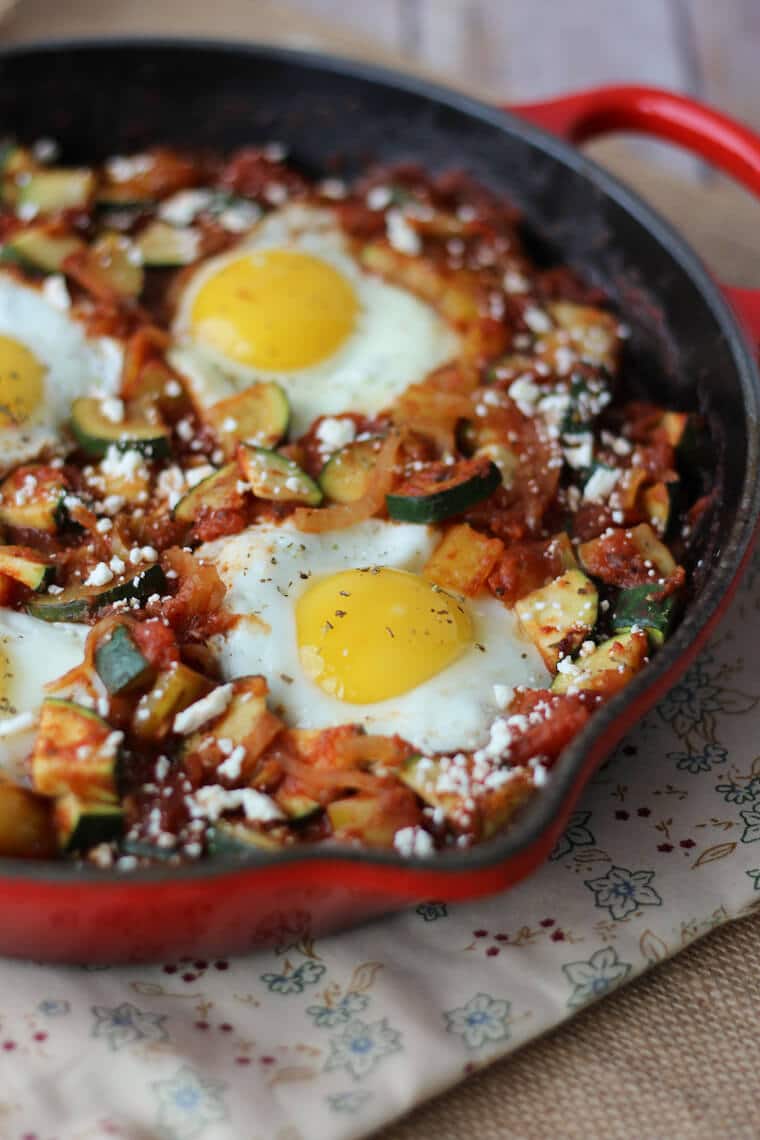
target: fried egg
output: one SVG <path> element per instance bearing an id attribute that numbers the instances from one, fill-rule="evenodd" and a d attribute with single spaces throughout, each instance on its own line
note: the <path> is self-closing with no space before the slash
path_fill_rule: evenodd
<path id="1" fill-rule="evenodd" d="M 31 750 L 35 736 L 37 714 L 45 694 L 44 684 L 60 677 L 82 661 L 86 637 L 89 631 L 88 626 L 65 623 L 49 623 L 19 612 L 2 608 L 0 612 L 0 769 L 12 775 L 20 775 L 19 766 Z"/>
<path id="2" fill-rule="evenodd" d="M 316 417 L 350 410 L 372 414 L 388 406 L 409 385 L 458 353 L 459 338 L 431 307 L 411 293 L 367 272 L 354 258 L 333 211 L 294 204 L 268 215 L 236 249 L 205 262 L 193 275 L 181 297 L 173 330 L 181 348 L 170 361 L 186 379 L 194 398 L 202 410 L 260 380 L 278 380 L 290 399 L 294 434 L 302 434 Z"/>
<path id="3" fill-rule="evenodd" d="M 304 534 L 288 524 L 264 524 L 199 548 L 198 556 L 215 564 L 228 589 L 227 606 L 242 617 L 228 633 L 213 642 L 224 678 L 260 673 L 268 678 L 272 705 L 292 728 L 321 728 L 356 722 L 372 733 L 398 734 L 428 753 L 481 747 L 488 739 L 490 725 L 509 699 L 515 685 L 545 686 L 549 678 L 535 648 L 520 637 L 516 617 L 490 594 L 466 600 L 434 586 L 421 573 L 440 536 L 431 528 L 372 519 L 336 534 Z"/>
<path id="4" fill-rule="evenodd" d="M 109 396 L 118 390 L 122 361 L 121 345 L 111 338 L 89 338 L 83 328 L 42 290 L 22 284 L 10 276 L 0 274 L 0 473 L 33 458 L 45 449 L 62 450 L 72 400 L 93 391 Z"/>

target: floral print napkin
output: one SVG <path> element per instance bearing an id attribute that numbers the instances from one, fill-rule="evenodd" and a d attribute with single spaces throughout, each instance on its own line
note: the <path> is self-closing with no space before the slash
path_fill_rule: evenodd
<path id="1" fill-rule="evenodd" d="M 596 777 L 546 866 L 518 888 L 490 899 L 455 906 L 429 899 L 408 913 L 315 943 L 297 916 L 282 917 L 278 947 L 240 960 L 183 960 L 147 967 L 75 969 L 5 961 L 0 966 L 0 1137 L 15 1140 L 347 1140 L 367 1133 L 496 1058 L 501 1057 L 718 925 L 747 911 L 760 901 L 760 677 L 754 669 L 760 632 L 760 562 L 757 558 L 713 643 L 679 684 L 626 740 Z"/>

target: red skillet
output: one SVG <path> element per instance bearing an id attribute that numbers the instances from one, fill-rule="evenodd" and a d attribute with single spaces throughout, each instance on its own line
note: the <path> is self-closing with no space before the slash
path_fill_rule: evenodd
<path id="1" fill-rule="evenodd" d="M 636 723 L 685 669 L 725 608 L 748 557 L 760 508 L 758 462 L 760 388 L 753 350 L 760 333 L 760 292 L 724 290 L 746 325 L 743 332 L 725 297 L 684 241 L 637 197 L 577 151 L 531 124 L 576 142 L 608 130 L 634 129 L 682 143 L 760 192 L 760 138 L 715 112 L 667 92 L 629 87 L 603 89 L 505 113 L 430 84 L 354 63 L 266 48 L 193 42 L 109 41 L 9 49 L 0 54 L 0 118 L 4 131 L 28 140 L 47 134 L 60 139 L 67 159 L 86 161 L 156 142 L 227 149 L 264 139 L 282 138 L 305 168 L 317 174 L 331 157 L 348 174 L 372 160 L 414 159 L 432 168 L 463 167 L 512 198 L 522 209 L 537 252 L 574 264 L 610 292 L 631 328 L 631 373 L 662 402 L 703 410 L 710 425 L 719 495 L 693 574 L 694 592 L 680 627 L 649 668 L 603 709 L 558 760 L 549 783 L 514 828 L 473 850 L 446 852 L 432 862 L 388 853 L 289 851 L 279 855 L 128 874 L 50 863 L 0 861 L 0 952 L 47 960 L 99 962 L 241 952 L 278 939 L 287 929 L 319 934 L 429 898 L 460 900 L 503 889 L 527 875 L 547 857 L 589 777 L 629 727 Z"/>

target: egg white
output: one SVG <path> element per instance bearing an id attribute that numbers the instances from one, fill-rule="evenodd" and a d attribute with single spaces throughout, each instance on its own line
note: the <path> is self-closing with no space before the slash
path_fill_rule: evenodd
<path id="1" fill-rule="evenodd" d="M 12 775 L 20 776 L 20 765 L 32 748 L 37 726 L 5 734 L 3 725 L 11 725 L 19 714 L 30 713 L 36 716 L 45 695 L 44 684 L 60 677 L 82 661 L 85 641 L 89 630 L 87 626 L 67 623 L 49 623 L 19 612 L 3 609 L 0 613 L 0 769 Z"/>
<path id="2" fill-rule="evenodd" d="M 185 378 L 196 402 L 204 409 L 259 380 L 276 380 L 283 386 L 291 404 L 292 434 L 301 435 L 318 415 L 331 415 L 350 410 L 373 414 L 389 406 L 410 384 L 422 380 L 427 373 L 458 354 L 459 337 L 430 306 L 412 294 L 367 272 L 352 258 L 347 241 L 332 211 L 294 204 L 268 215 L 236 249 L 206 262 L 192 277 L 180 300 L 173 330 L 180 350 L 170 355 L 170 361 Z M 305 369 L 290 371 L 270 371 L 250 369 L 195 341 L 190 317 L 194 300 L 201 286 L 225 265 L 247 252 L 270 249 L 296 250 L 313 255 L 339 271 L 355 291 L 361 309 L 357 326 L 342 347 L 328 359 Z"/>
<path id="3" fill-rule="evenodd" d="M 65 429 L 73 399 L 92 392 L 110 396 L 118 391 L 124 352 L 118 341 L 104 337 L 88 337 L 83 327 L 64 311 L 57 307 L 40 291 L 0 272 L 0 334 L 23 344 L 46 369 L 43 398 L 27 420 L 18 425 L 0 427 L 0 474 L 23 462 L 33 459 L 44 449 L 65 451 Z"/>
<path id="4" fill-rule="evenodd" d="M 196 555 L 215 564 L 228 589 L 227 602 L 229 610 L 246 616 L 227 634 L 212 641 L 225 679 L 261 672 L 269 682 L 272 707 L 280 710 L 287 724 L 299 728 L 324 728 L 349 723 L 361 724 L 369 732 L 400 735 L 425 752 L 450 751 L 482 747 L 488 739 L 490 725 L 504 705 L 496 700 L 494 686 L 507 686 L 508 693 L 515 685 L 546 686 L 549 676 L 535 648 L 519 636 L 516 617 L 496 599 L 485 594 L 465 602 L 473 621 L 474 643 L 453 664 L 414 689 L 393 698 L 365 705 L 343 702 L 330 696 L 306 675 L 299 659 L 294 611 L 298 596 L 313 578 L 352 568 L 383 566 L 420 573 L 440 537 L 432 528 L 371 519 L 339 533 L 304 534 L 290 525 L 264 524 L 201 547 Z"/>

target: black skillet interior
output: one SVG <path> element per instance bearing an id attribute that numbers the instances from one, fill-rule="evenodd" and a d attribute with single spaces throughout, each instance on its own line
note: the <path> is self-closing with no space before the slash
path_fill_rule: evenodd
<path id="1" fill-rule="evenodd" d="M 679 631 L 651 668 L 599 715 L 562 757 L 550 786 L 511 832 L 474 851 L 445 853 L 441 865 L 472 867 L 504 859 L 541 832 L 572 783 L 586 749 L 627 702 L 649 689 L 691 642 L 734 577 L 758 513 L 757 483 L 758 384 L 751 356 L 717 287 L 681 240 L 640 201 L 584 157 L 533 128 L 454 93 L 362 65 L 274 49 L 226 44 L 138 41 L 46 45 L 6 50 L 0 57 L 0 131 L 27 140 L 51 135 L 62 143 L 64 161 L 85 161 L 158 143 L 221 150 L 272 139 L 286 141 L 296 162 L 310 174 L 336 173 L 350 176 L 372 162 L 411 159 L 433 170 L 461 168 L 513 200 L 524 212 L 527 228 L 545 254 L 575 266 L 609 293 L 632 329 L 626 366 L 629 381 L 661 402 L 706 411 L 711 429 L 720 503 L 703 537 L 695 592 Z M 395 856 L 362 856 L 384 862 Z"/>

